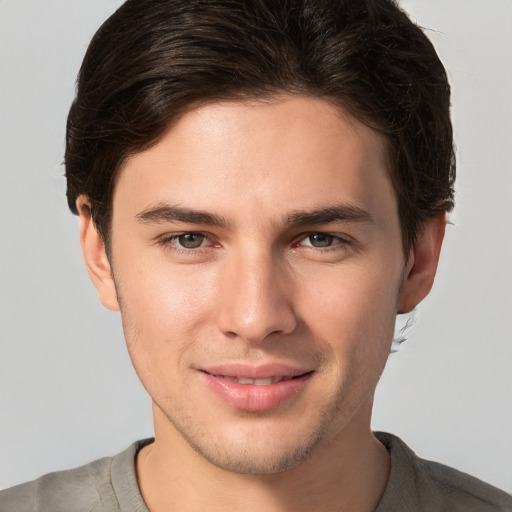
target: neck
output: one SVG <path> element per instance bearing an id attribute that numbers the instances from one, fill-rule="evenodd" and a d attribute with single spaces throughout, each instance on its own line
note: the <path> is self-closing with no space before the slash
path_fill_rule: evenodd
<path id="1" fill-rule="evenodd" d="M 138 455 L 136 464 L 137 476 L 142 495 L 151 512 L 168 511 L 171 505 L 173 509 L 191 511 L 254 512 L 264 510 L 270 512 L 294 512 L 356 510 L 360 512 L 375 510 L 387 483 L 390 465 L 389 455 L 383 445 L 372 436 L 370 429 L 371 401 L 368 401 L 338 436 L 321 446 L 306 460 L 284 473 L 260 475 L 234 473 L 215 466 L 194 451 L 174 428 L 158 408 L 154 406 L 155 442 L 143 448 Z"/>

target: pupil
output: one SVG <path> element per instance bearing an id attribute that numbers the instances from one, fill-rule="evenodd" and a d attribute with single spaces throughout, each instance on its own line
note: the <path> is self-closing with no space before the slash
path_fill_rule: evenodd
<path id="1" fill-rule="evenodd" d="M 310 240 L 311 244 L 315 247 L 327 247 L 331 245 L 333 240 L 333 236 L 320 233 L 310 235 Z"/>
<path id="2" fill-rule="evenodd" d="M 179 240 L 180 245 L 181 245 L 186 248 L 197 248 L 201 246 L 204 236 L 202 235 L 188 233 L 190 234 L 186 234 L 180 235 Z"/>

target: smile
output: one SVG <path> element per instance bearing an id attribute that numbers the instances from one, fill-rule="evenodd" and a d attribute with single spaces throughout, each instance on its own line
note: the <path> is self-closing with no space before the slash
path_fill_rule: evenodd
<path id="1" fill-rule="evenodd" d="M 292 379 L 293 377 L 288 376 L 253 379 L 251 378 L 239 377 L 235 377 L 223 375 L 214 375 L 214 377 L 227 380 L 231 382 L 234 382 L 239 384 L 248 385 L 265 386 L 281 382 Z"/>
<path id="2" fill-rule="evenodd" d="M 275 364 L 258 367 L 234 365 L 221 366 L 214 368 L 204 369 L 199 372 L 208 389 L 228 407 L 249 412 L 261 412 L 273 410 L 290 403 L 305 391 L 315 371 L 307 369 Z"/>

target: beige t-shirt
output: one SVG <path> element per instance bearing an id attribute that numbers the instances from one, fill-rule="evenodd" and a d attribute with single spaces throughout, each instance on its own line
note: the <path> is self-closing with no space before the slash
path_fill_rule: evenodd
<path id="1" fill-rule="evenodd" d="M 118 455 L 100 459 L 75 469 L 48 474 L 36 480 L 0 492 L 0 512 L 149 512 L 137 486 L 134 461 L 138 450 L 153 441 L 149 439 L 137 442 Z M 376 436 L 387 448 L 391 456 L 391 472 L 385 492 L 375 512 L 458 512 L 483 512 L 512 511 L 512 496 L 473 477 L 443 465 L 418 458 L 410 448 L 398 438 L 390 434 L 377 432 Z"/>

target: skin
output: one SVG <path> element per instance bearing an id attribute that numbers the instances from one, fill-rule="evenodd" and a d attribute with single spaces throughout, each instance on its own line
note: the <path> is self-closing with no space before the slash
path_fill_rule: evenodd
<path id="1" fill-rule="evenodd" d="M 410 311 L 430 292 L 446 223 L 443 216 L 426 223 L 407 262 L 404 258 L 396 198 L 389 176 L 384 138 L 327 101 L 312 98 L 281 96 L 265 102 L 216 103 L 198 108 L 182 117 L 157 145 L 129 159 L 120 173 L 114 192 L 110 262 L 90 216 L 86 196 L 77 199 L 82 221 L 81 239 L 87 266 L 103 304 L 109 309 L 120 310 L 128 349 L 137 373 L 154 402 L 155 443 L 140 451 L 136 469 L 143 496 L 151 511 L 167 510 L 169 506 L 190 510 L 374 510 L 384 490 L 389 472 L 389 453 L 371 434 L 370 423 L 373 395 L 388 356 L 396 313 Z M 204 384 L 202 367 L 234 361 L 254 366 L 275 362 L 297 365 L 313 372 L 299 392 L 279 406 L 263 412 L 247 412 L 228 405 Z M 306 219 L 307 223 L 291 222 L 301 214 L 334 208 L 357 213 L 356 218 Z M 221 224 L 202 218 L 172 219 L 161 207 L 177 207 L 209 213 Z"/>

